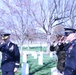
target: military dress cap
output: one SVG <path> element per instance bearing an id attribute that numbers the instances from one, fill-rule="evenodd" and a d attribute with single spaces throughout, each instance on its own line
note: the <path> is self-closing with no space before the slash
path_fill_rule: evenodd
<path id="1" fill-rule="evenodd" d="M 5 33 L 1 34 L 3 40 L 8 38 L 10 35 L 10 33 Z"/>
<path id="2" fill-rule="evenodd" d="M 67 36 L 71 33 L 75 33 L 76 31 L 76 29 L 70 28 L 64 28 L 65 30 L 65 36 Z"/>

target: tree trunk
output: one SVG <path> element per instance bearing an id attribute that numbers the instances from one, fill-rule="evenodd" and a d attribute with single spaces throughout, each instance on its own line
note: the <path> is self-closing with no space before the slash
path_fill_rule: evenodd
<path id="1" fill-rule="evenodd" d="M 50 51 L 50 34 L 47 34 L 47 48 L 46 53 L 48 53 L 49 55 Z"/>

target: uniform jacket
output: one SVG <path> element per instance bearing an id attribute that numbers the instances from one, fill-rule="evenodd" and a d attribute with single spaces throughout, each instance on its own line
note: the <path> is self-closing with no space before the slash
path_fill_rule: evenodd
<path id="1" fill-rule="evenodd" d="M 65 67 L 66 68 L 73 70 L 75 70 L 76 72 L 76 39 L 72 41 L 69 47 L 66 52 L 66 56 Z"/>
<path id="2" fill-rule="evenodd" d="M 61 45 L 53 46 L 54 45 L 50 46 L 50 51 L 56 51 L 58 59 L 57 65 L 57 69 L 62 73 L 64 71 L 65 59 L 66 52 L 67 51 L 63 50 L 65 46 L 66 45 L 62 43 Z"/>
<path id="3" fill-rule="evenodd" d="M 15 67 L 17 67 L 18 69 L 20 60 L 20 55 L 19 50 L 17 45 L 11 42 L 10 41 L 8 46 L 8 44 L 3 44 L 0 46 L 0 50 L 2 53 L 2 58 L 1 65 L 1 69 L 6 71 L 10 71 L 14 70 Z"/>

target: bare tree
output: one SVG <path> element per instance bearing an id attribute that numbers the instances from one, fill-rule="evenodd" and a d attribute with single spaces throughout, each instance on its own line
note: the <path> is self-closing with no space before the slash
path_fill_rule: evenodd
<path id="1" fill-rule="evenodd" d="M 36 11 L 35 11 L 31 9 L 34 19 L 38 26 L 39 24 L 40 28 L 42 28 L 45 32 L 47 36 L 47 41 L 48 47 L 47 48 L 47 52 L 49 52 L 49 48 L 50 44 L 49 40 L 51 32 L 51 28 L 56 25 L 63 25 L 64 27 L 68 26 L 69 27 L 75 27 L 75 23 L 76 13 L 75 15 L 76 10 L 75 9 L 76 5 L 76 1 L 74 0 L 51 0 L 45 1 L 47 0 L 40 0 L 42 1 L 38 1 L 34 4 L 38 5 L 38 8 L 37 9 L 35 8 Z M 38 14 L 40 15 L 37 15 Z M 73 24 L 70 24 L 71 23 Z"/>
<path id="2" fill-rule="evenodd" d="M 5 26 L 3 26 L 7 29 L 11 30 L 14 35 L 15 42 L 17 42 L 20 46 L 22 50 L 22 46 L 25 42 L 26 37 L 28 37 L 29 39 L 30 36 L 27 36 L 26 31 L 28 34 L 29 35 L 31 34 L 32 36 L 33 34 L 29 27 L 27 26 L 32 25 L 32 22 L 31 21 L 28 13 L 30 12 L 30 0 L 29 1 L 27 0 L 10 0 L 12 1 L 9 0 L 5 1 L 7 0 L 2 0 L 2 2 L 3 2 L 5 7 L 7 8 L 5 9 L 0 9 L 3 13 L 2 12 L 3 16 L 1 16 L 2 22 L 3 22 Z M 27 30 L 31 31 L 29 32 L 27 32 Z M 31 41 L 32 39 L 34 37 L 31 37 Z M 7 17 L 4 17 L 5 16 Z"/>

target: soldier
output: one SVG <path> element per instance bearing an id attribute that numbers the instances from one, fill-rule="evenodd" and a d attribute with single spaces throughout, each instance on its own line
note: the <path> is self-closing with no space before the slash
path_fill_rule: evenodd
<path id="1" fill-rule="evenodd" d="M 62 75 L 64 71 L 64 67 L 65 59 L 65 55 L 66 53 L 63 49 L 65 45 L 64 40 L 64 35 L 65 31 L 63 26 L 59 25 L 54 28 L 53 29 L 53 37 L 51 37 L 51 42 L 50 51 L 56 51 L 56 52 L 58 59 L 57 66 L 58 74 L 56 75 Z M 55 39 L 55 37 L 56 37 L 56 38 Z M 53 39 L 52 40 L 52 38 L 53 38 Z"/>
<path id="2" fill-rule="evenodd" d="M 15 75 L 15 73 L 19 67 L 20 58 L 20 54 L 19 51 L 18 46 L 10 41 L 10 34 L 8 33 L 4 33 L 0 36 L 2 36 L 2 40 L 4 41 L 0 46 L 0 50 L 2 53 L 2 58 L 1 65 L 2 75 Z"/>
<path id="3" fill-rule="evenodd" d="M 76 75 L 76 33 L 75 35 L 76 30 L 74 29 L 67 28 L 66 30 L 68 30 L 68 34 L 66 33 L 68 36 L 66 37 L 66 41 L 67 41 L 69 45 L 67 49 L 66 50 L 66 55 L 65 64 L 65 68 L 64 75 Z M 67 46 L 66 45 L 66 47 L 67 47 Z"/>
<path id="4" fill-rule="evenodd" d="M 62 49 L 66 46 L 65 45 L 64 43 L 58 44 L 58 42 L 56 46 L 55 43 L 57 42 L 54 42 L 50 47 L 50 51 L 56 51 L 57 57 L 58 57 L 57 68 L 59 72 L 59 74 L 63 74 L 64 70 L 65 57 L 66 52 Z"/>

